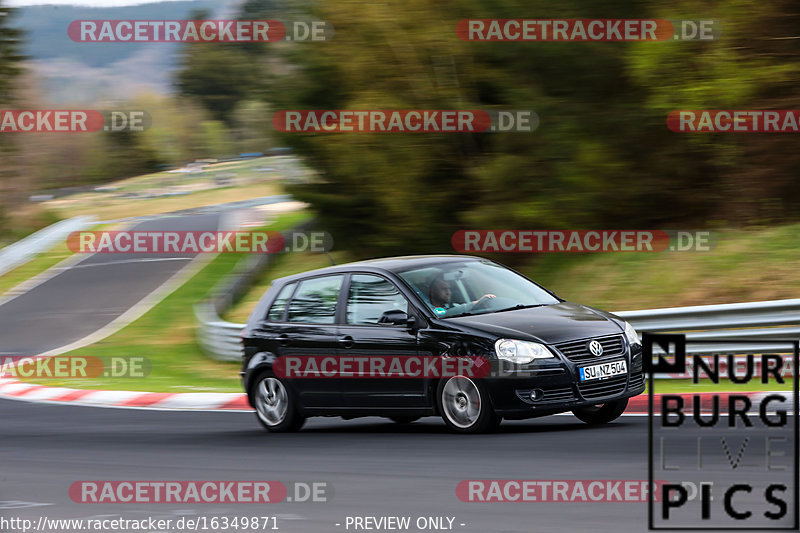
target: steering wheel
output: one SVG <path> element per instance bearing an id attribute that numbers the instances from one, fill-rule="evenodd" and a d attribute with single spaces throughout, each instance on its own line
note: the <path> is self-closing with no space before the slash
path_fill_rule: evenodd
<path id="1" fill-rule="evenodd" d="M 474 310 L 476 309 L 480 309 L 486 306 L 491 301 L 495 299 L 496 298 L 486 298 L 482 297 L 473 307 L 472 309 Z"/>

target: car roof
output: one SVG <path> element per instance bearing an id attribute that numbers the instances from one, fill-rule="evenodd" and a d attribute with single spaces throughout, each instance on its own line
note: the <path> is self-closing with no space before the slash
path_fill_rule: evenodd
<path id="1" fill-rule="evenodd" d="M 415 269 L 450 263 L 485 260 L 483 258 L 463 255 L 417 255 L 415 256 L 403 256 L 371 259 L 359 261 L 312 270 L 277 279 L 274 283 L 283 283 L 306 277 L 326 274 L 345 273 L 358 270 L 364 271 L 397 273 Z"/>

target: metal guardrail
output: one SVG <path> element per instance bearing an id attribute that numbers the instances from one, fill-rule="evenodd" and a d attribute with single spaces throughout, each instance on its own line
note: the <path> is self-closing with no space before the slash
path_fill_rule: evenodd
<path id="1" fill-rule="evenodd" d="M 79 231 L 92 223 L 97 218 L 93 216 L 79 216 L 60 221 L 38 231 L 19 241 L 0 249 L 0 276 L 25 263 L 37 254 L 49 249 L 72 232 Z"/>
<path id="2" fill-rule="evenodd" d="M 790 351 L 791 347 L 778 345 L 775 341 L 800 339 L 800 299 L 781 300 L 629 311 L 615 313 L 630 322 L 638 332 L 671 333 L 686 333 L 687 352 L 700 354 L 707 353 L 749 353 Z M 691 341 L 711 341 L 699 344 Z"/>
<path id="3" fill-rule="evenodd" d="M 618 312 L 617 315 L 624 318 L 643 330 L 652 332 L 709 329 L 729 329 L 739 327 L 778 326 L 790 324 L 800 325 L 800 299 L 781 300 L 669 308 Z"/>
<path id="4" fill-rule="evenodd" d="M 276 254 L 253 255 L 243 260 L 236 268 L 235 272 L 221 281 L 214 289 L 210 299 L 194 306 L 194 311 L 197 323 L 196 337 L 201 348 L 214 359 L 224 361 L 240 361 L 244 353 L 240 340 L 240 334 L 245 325 L 223 321 L 219 315 L 229 308 L 243 296 L 254 283 L 258 276 L 267 269 L 274 256 L 286 252 L 280 252 Z M 290 231 L 305 231 L 313 222 L 308 222 L 291 229 Z M 229 219 L 230 224 L 235 224 L 235 219 Z"/>
<path id="5" fill-rule="evenodd" d="M 769 301 L 630 311 L 614 313 L 631 323 L 637 331 L 687 333 L 687 352 L 700 354 L 707 353 L 741 353 L 781 352 L 780 345 L 766 341 L 797 340 L 800 336 L 800 299 Z M 205 350 L 214 357 L 221 360 L 240 360 L 242 356 L 240 334 L 245 324 L 236 324 L 222 321 L 211 304 L 194 309 L 202 330 L 199 337 Z M 719 341 L 706 344 L 692 344 L 692 340 Z M 749 343 L 727 342 L 733 340 L 753 340 Z"/>
<path id="6" fill-rule="evenodd" d="M 226 361 L 241 361 L 243 354 L 240 335 L 245 325 L 223 321 L 218 315 L 212 302 L 205 302 L 195 306 L 194 311 L 198 324 L 197 339 L 203 350 L 215 359 Z"/>

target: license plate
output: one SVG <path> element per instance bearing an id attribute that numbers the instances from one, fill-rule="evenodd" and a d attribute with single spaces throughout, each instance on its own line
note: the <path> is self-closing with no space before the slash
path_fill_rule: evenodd
<path id="1" fill-rule="evenodd" d="M 580 381 L 586 381 L 598 379 L 603 379 L 627 373 L 626 362 L 623 360 L 579 368 Z"/>

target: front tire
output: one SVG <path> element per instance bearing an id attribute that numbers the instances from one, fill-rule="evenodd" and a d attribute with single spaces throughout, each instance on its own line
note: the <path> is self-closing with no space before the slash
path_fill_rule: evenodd
<path id="1" fill-rule="evenodd" d="M 502 420 L 495 412 L 490 403 L 488 389 L 483 383 L 463 376 L 456 376 L 440 382 L 437 389 L 437 399 L 439 411 L 446 425 L 452 430 L 459 433 L 482 433 L 489 432 L 497 428 Z"/>
<path id="2" fill-rule="evenodd" d="M 628 402 L 628 398 L 614 401 L 598 405 L 593 405 L 579 408 L 572 411 L 576 417 L 587 424 L 594 425 L 606 424 L 620 417 L 626 409 Z"/>
<path id="3" fill-rule="evenodd" d="M 258 376 L 254 383 L 252 392 L 253 404 L 256 410 L 257 419 L 267 431 L 277 433 L 298 431 L 305 422 L 305 418 L 298 413 L 296 401 L 293 394 L 283 381 L 270 372 L 264 372 Z"/>

